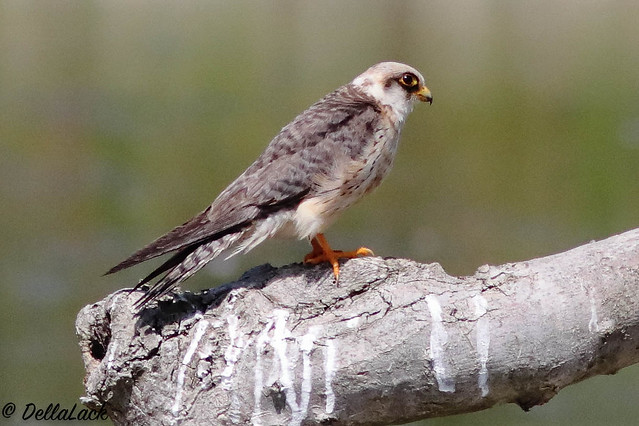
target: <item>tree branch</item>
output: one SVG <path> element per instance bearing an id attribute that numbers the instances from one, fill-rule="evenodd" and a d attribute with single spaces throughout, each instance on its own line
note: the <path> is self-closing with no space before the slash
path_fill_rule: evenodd
<path id="1" fill-rule="evenodd" d="M 137 317 L 132 305 L 141 294 L 121 290 L 80 311 L 76 325 L 85 365 L 86 404 L 94 407 L 104 405 L 116 424 L 145 424 L 151 416 L 154 423 L 298 425 L 390 424 L 480 410 L 500 403 L 515 402 L 525 410 L 548 401 L 563 387 L 597 374 L 610 374 L 639 360 L 639 228 L 599 242 L 593 242 L 558 255 L 498 266 L 482 265 L 472 277 L 451 277 L 437 264 L 420 264 L 409 260 L 372 257 L 343 262 L 338 286 L 333 282 L 332 270 L 324 265 L 312 267 L 295 264 L 277 269 L 267 265 L 252 269 L 237 281 L 199 294 L 182 293 L 174 300 L 143 310 Z"/>

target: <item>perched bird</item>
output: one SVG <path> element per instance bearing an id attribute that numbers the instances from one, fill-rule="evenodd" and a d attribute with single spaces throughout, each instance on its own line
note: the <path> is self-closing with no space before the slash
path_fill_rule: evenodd
<path id="1" fill-rule="evenodd" d="M 339 278 L 339 258 L 350 258 L 374 254 L 364 247 L 348 252 L 332 250 L 322 233 L 340 213 L 379 185 L 392 166 L 402 127 L 416 100 L 432 103 L 432 97 L 421 74 L 409 65 L 393 62 L 382 62 L 371 67 L 352 81 L 319 100 L 282 129 L 266 148 L 264 152 L 201 213 L 138 251 L 108 271 L 113 273 L 175 250 L 174 255 L 138 283 L 136 289 L 165 273 L 136 304 L 141 306 L 165 294 L 195 273 L 225 250 L 234 249 L 229 256 L 247 252 L 268 238 L 275 237 L 309 238 L 313 249 L 304 259 L 305 263 L 316 264 L 328 261 L 332 266 L 335 279 Z"/>

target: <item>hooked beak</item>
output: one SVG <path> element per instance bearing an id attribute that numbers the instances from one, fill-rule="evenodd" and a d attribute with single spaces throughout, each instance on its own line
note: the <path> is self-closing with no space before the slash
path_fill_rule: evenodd
<path id="1" fill-rule="evenodd" d="M 432 104 L 432 96 L 430 91 L 426 86 L 422 86 L 416 93 L 416 95 L 420 101 L 425 102 L 429 102 L 427 103 Z"/>

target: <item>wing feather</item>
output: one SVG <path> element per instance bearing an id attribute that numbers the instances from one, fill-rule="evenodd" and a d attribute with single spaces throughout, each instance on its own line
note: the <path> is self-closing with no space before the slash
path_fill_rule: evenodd
<path id="1" fill-rule="evenodd" d="M 109 270 L 107 275 L 172 251 L 182 250 L 145 278 L 145 282 L 176 266 L 201 245 L 245 229 L 254 221 L 278 210 L 294 208 L 307 197 L 313 196 L 317 191 L 318 176 L 327 176 L 335 169 L 335 159 L 352 159 L 361 154 L 364 148 L 362 141 L 370 140 L 364 135 L 353 134 L 353 129 L 371 130 L 379 119 L 379 108 L 374 99 L 364 94 L 354 86 L 349 84 L 338 89 L 310 107 L 282 129 L 253 164 L 223 191 L 209 207 L 188 221 L 152 242 Z M 353 126 L 352 120 L 360 121 L 357 126 Z"/>

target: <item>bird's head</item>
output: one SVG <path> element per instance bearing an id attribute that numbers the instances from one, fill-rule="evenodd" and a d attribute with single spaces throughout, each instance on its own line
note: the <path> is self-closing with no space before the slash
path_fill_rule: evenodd
<path id="1" fill-rule="evenodd" d="M 419 71 L 405 64 L 394 62 L 382 62 L 373 66 L 355 78 L 352 83 L 366 94 L 374 98 L 379 104 L 390 107 L 397 115 L 400 121 L 404 120 L 417 100 L 432 103 L 432 96 L 430 90 L 426 87 L 424 78 Z"/>

